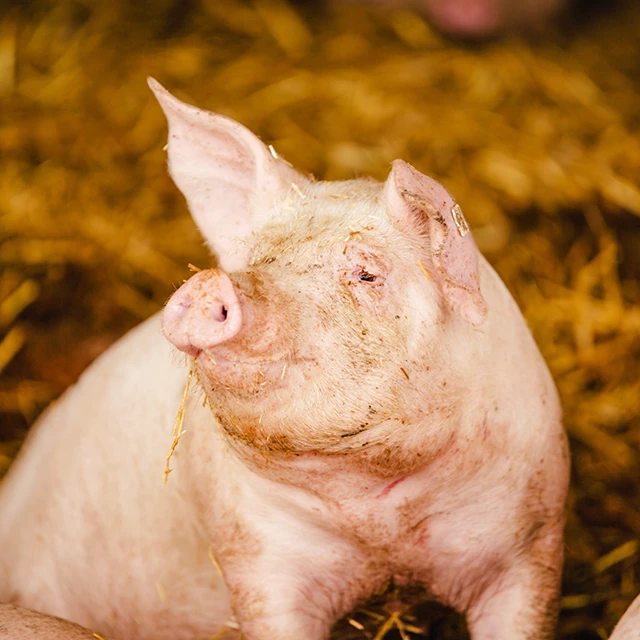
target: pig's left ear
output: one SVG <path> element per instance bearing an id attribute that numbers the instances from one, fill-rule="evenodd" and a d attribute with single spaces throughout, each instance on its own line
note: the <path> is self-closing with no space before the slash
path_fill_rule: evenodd
<path id="1" fill-rule="evenodd" d="M 292 183 L 302 187 L 308 179 L 274 154 L 249 130 L 229 118 L 193 107 L 178 100 L 156 81 L 149 77 L 148 82 L 167 118 L 169 126 L 168 157 L 171 176 L 185 197 L 193 218 L 209 246 L 217 255 L 219 264 L 224 270 L 231 271 L 244 268 L 248 262 L 250 250 L 248 238 L 269 216 L 275 201 L 291 190 Z"/>
<path id="2" fill-rule="evenodd" d="M 480 291 L 478 277 L 478 251 L 460 208 L 446 189 L 434 180 L 422 174 L 410 165 L 401 160 L 395 160 L 384 188 L 384 196 L 388 213 L 397 227 L 410 234 L 419 234 L 426 237 L 429 243 L 429 255 L 425 257 L 425 268 L 440 287 L 449 307 L 471 324 L 477 326 L 483 323 L 486 313 L 486 304 Z"/>

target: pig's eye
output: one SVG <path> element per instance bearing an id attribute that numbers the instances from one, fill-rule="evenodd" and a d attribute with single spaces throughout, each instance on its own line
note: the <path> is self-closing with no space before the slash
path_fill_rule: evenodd
<path id="1" fill-rule="evenodd" d="M 377 276 L 370 273 L 363 269 L 358 272 L 357 277 L 359 281 L 372 283 L 376 281 L 377 280 Z"/>

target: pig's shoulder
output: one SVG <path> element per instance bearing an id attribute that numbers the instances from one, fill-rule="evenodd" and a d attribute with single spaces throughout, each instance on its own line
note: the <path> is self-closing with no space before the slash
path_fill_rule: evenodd
<path id="1" fill-rule="evenodd" d="M 135 405 L 146 405 L 156 406 L 163 404 L 167 391 L 183 389 L 187 371 L 184 358 L 169 344 L 162 334 L 160 314 L 156 314 L 127 333 L 92 363 L 80 377 L 77 383 L 69 389 L 60 400 L 59 404 L 73 402 L 75 411 L 79 411 L 79 405 L 85 404 L 82 399 L 99 405 L 102 401 L 110 403 L 114 406 L 121 404 L 131 404 L 131 399 L 136 398 Z"/>
<path id="2" fill-rule="evenodd" d="M 133 384 L 136 380 L 145 380 L 148 384 L 150 375 L 152 381 L 155 377 L 154 372 L 158 372 L 165 381 L 167 373 L 173 372 L 184 371 L 184 359 L 163 336 L 161 325 L 161 314 L 157 313 L 131 330 L 117 341 L 91 365 L 81 377 L 80 381 L 95 375 L 107 375 L 112 372 L 124 376 Z M 184 379 L 184 373 L 180 374 Z"/>
<path id="3" fill-rule="evenodd" d="M 108 478 L 112 465 L 124 465 L 127 458 L 138 457 L 137 465 L 141 468 L 160 465 L 166 451 L 167 441 L 186 381 L 187 369 L 182 358 L 177 357 L 162 335 L 160 317 L 156 315 L 132 330 L 101 355 L 59 399 L 51 404 L 34 425 L 15 463 L 0 487 L 0 510 L 4 510 L 5 521 L 10 521 L 9 512 L 28 510 L 27 495 L 34 499 L 43 497 L 58 483 L 70 495 L 72 486 L 85 486 L 89 481 L 96 485 L 103 481 L 109 486 Z M 44 485 L 38 481 L 39 477 L 49 477 L 49 482 Z"/>

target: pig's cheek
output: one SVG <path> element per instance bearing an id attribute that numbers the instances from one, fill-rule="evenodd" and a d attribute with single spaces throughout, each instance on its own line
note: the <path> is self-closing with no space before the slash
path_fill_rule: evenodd
<path id="1" fill-rule="evenodd" d="M 356 282 L 347 280 L 346 282 L 341 282 L 343 291 L 348 295 L 355 310 L 361 314 L 372 314 L 378 316 L 383 316 L 391 313 L 391 308 L 387 293 L 387 283 L 378 285 L 374 284 Z"/>

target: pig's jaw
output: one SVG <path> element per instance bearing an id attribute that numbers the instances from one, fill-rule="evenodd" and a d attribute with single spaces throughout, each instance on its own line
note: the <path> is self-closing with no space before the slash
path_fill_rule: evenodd
<path id="1" fill-rule="evenodd" d="M 224 347 L 203 351 L 196 356 L 195 363 L 202 385 L 213 389 L 222 387 L 226 389 L 232 389 L 242 394 L 254 394 L 264 387 L 280 386 L 289 366 L 295 366 L 299 363 L 287 353 L 267 359 L 260 357 L 252 357 L 246 354 L 238 353 Z"/>
<path id="2" fill-rule="evenodd" d="M 382 416 L 357 433 L 348 433 L 346 428 L 319 424 L 315 427 L 320 435 L 331 427 L 344 433 L 309 444 L 300 443 L 306 429 L 293 421 L 276 424 L 270 415 L 246 417 L 242 419 L 228 411 L 228 406 L 216 405 L 216 398 L 208 395 L 210 408 L 219 426 L 220 433 L 240 462 L 257 474 L 266 478 L 324 494 L 340 490 L 340 478 L 346 473 L 371 478 L 374 482 L 387 484 L 400 477 L 405 477 L 429 466 L 451 447 L 454 440 L 450 431 L 438 428 L 446 412 L 451 420 L 449 405 L 424 416 L 422 423 L 411 422 L 408 418 Z M 319 474 L 326 476 L 322 483 L 324 490 L 319 485 Z M 329 485 L 336 482 L 336 487 L 329 489 Z"/>
<path id="3" fill-rule="evenodd" d="M 320 351 L 299 352 L 293 347 L 268 360 L 233 349 L 231 343 L 198 355 L 194 368 L 213 415 L 232 448 L 252 466 L 272 472 L 281 465 L 285 468 L 297 459 L 321 456 L 350 461 L 378 477 L 391 478 L 424 465 L 443 446 L 441 425 L 451 422 L 463 395 L 469 398 L 468 385 L 451 371 L 445 377 L 418 359 L 401 363 L 404 367 L 388 367 L 396 376 L 368 379 L 357 397 L 347 392 L 341 394 L 342 383 L 333 376 L 317 377 L 332 365 Z"/>

